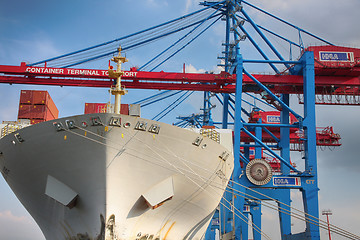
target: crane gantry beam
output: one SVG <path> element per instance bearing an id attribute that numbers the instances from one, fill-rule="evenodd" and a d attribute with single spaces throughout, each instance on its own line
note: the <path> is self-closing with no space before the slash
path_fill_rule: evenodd
<path id="1" fill-rule="evenodd" d="M 209 91 L 219 93 L 234 93 L 236 74 L 231 75 L 225 72 L 217 74 L 207 73 L 192 73 L 160 72 L 155 72 L 137 71 L 134 67 L 129 71 L 125 71 L 121 81 L 126 88 L 141 89 L 174 90 Z M 113 86 L 113 81 L 109 78 L 107 70 L 95 69 L 55 68 L 45 67 L 34 67 L 28 66 L 22 62 L 20 66 L 0 65 L 0 83 L 64 86 L 95 87 L 106 88 Z M 356 95 L 360 95 L 360 76 L 326 75 L 322 71 L 322 75 L 317 75 L 315 79 L 316 94 Z M 275 93 L 301 94 L 303 90 L 302 75 L 280 75 L 252 74 L 255 78 L 265 85 Z M 243 74 L 243 92 L 249 92 L 260 93 L 262 90 L 247 76 Z"/>

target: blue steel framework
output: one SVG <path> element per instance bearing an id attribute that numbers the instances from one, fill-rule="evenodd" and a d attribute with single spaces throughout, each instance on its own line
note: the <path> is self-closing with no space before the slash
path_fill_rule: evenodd
<path id="1" fill-rule="evenodd" d="M 312 52 L 304 52 L 299 61 L 286 61 L 266 37 L 261 30 L 243 8 L 243 3 L 253 6 L 244 1 L 237 1 L 233 0 L 225 2 L 223 8 L 226 19 L 226 33 L 224 57 L 223 56 L 225 71 L 231 74 L 237 73 L 235 101 L 234 132 L 234 154 L 235 166 L 232 178 L 232 182 L 224 195 L 224 198 L 209 227 L 205 238 L 206 240 L 215 239 L 215 229 L 220 230 L 221 239 L 248 239 L 249 214 L 252 216 L 253 234 L 254 240 L 261 239 L 261 201 L 274 200 L 278 203 L 281 235 L 283 239 L 320 239 L 318 220 L 319 215 L 318 202 L 317 170 L 315 112 L 315 87 L 314 58 Z M 277 102 L 281 108 L 280 123 L 276 125 L 280 128 L 280 139 L 277 139 L 276 149 L 280 151 L 280 156 L 274 150 L 274 144 L 270 147 L 261 141 L 262 130 L 269 126 L 260 122 L 254 124 L 246 123 L 242 118 L 242 92 L 242 74 L 249 76 L 272 100 Z M 293 74 L 303 75 L 304 85 L 304 116 L 302 117 L 290 108 L 289 95 L 284 93 L 279 97 L 272 93 L 269 89 L 254 78 L 244 67 L 244 63 L 268 63 L 277 75 L 280 72 L 275 65 L 281 63 L 289 70 L 290 64 L 295 65 L 289 72 Z M 262 158 L 261 150 L 266 150 L 272 155 L 281 161 L 281 174 L 276 176 L 280 184 L 274 180 L 260 187 L 251 183 L 244 175 L 246 166 L 249 161 L 249 150 L 252 145 L 255 150 L 255 158 Z M 304 131 L 305 171 L 300 171 L 290 164 L 290 127 L 295 127 L 289 124 L 289 116 L 291 112 L 297 119 L 296 128 Z M 291 234 L 290 189 L 299 189 L 303 195 L 304 210 L 307 218 L 305 232 L 298 234 Z M 240 43 L 247 38 L 258 51 L 265 60 L 246 60 L 242 58 Z M 243 27 L 245 22 L 251 25 L 261 38 L 276 56 L 278 60 L 271 60 L 267 55 Z M 230 94 L 223 94 L 223 113 L 222 128 L 229 128 L 228 118 L 231 99 Z M 256 144 L 241 143 L 240 135 L 243 131 L 254 140 Z M 301 180 L 297 185 L 285 183 L 296 178 Z M 303 49 L 301 37 L 299 44 L 292 43 Z M 209 6 L 210 2 L 202 2 L 204 6 Z M 246 197 L 238 197 L 239 193 L 243 193 Z M 240 152 L 240 147 L 244 148 L 244 153 Z M 250 189 L 256 189 L 256 194 Z M 204 109 L 204 120 L 206 113 Z M 235 205 L 233 209 L 230 204 Z"/>
<path id="2" fill-rule="evenodd" d="M 248 239 L 248 217 L 252 215 L 253 235 L 255 240 L 261 239 L 264 235 L 261 231 L 261 211 L 262 201 L 276 200 L 278 204 L 281 234 L 283 239 L 319 239 L 318 219 L 319 215 L 318 202 L 316 144 L 315 111 L 314 58 L 312 52 L 304 52 L 298 61 L 285 60 L 268 39 L 264 33 L 274 36 L 289 44 L 291 53 L 294 46 L 304 51 L 301 33 L 308 35 L 327 44 L 330 43 L 263 10 L 243 0 L 216 1 L 202 2 L 205 8 L 176 19 L 130 35 L 71 53 L 32 64 L 33 66 L 46 63 L 51 66 L 69 67 L 107 57 L 115 53 L 117 46 L 121 44 L 123 50 L 130 50 L 178 32 L 191 28 L 187 34 L 141 67 L 147 67 L 156 60 L 161 61 L 151 71 L 183 49 L 221 18 L 226 24 L 226 31 L 223 58 L 225 71 L 231 74 L 237 73 L 235 96 L 223 93 L 222 99 L 215 95 L 223 106 L 222 129 L 234 125 L 234 146 L 235 168 L 229 186 L 208 230 L 205 239 L 215 239 L 215 229 L 219 229 L 223 239 Z M 267 64 L 277 74 L 282 74 L 277 67 L 280 63 L 287 69 L 286 74 L 292 74 L 303 75 L 304 83 L 304 117 L 290 108 L 289 95 L 284 93 L 279 97 L 274 94 L 247 71 L 245 65 L 250 63 Z M 271 104 L 276 102 L 276 108 L 281 109 L 280 124 L 265 124 L 260 121 L 256 123 L 246 123 L 242 118 L 242 113 L 249 115 L 242 106 L 242 95 L 243 91 L 242 80 L 243 73 L 251 78 L 263 92 Z M 261 158 L 261 151 L 265 151 L 281 161 L 281 174 L 265 185 L 259 187 L 252 184 L 244 175 L 245 169 L 250 160 L 250 147 L 255 147 L 255 158 Z M 261 12 L 297 30 L 299 34 L 299 44 L 292 41 L 256 24 L 244 9 L 243 5 Z M 307 219 L 305 233 L 291 234 L 290 203 L 290 189 L 299 189 L 303 195 L 303 201 Z M 290 164 L 289 129 L 295 127 L 304 132 L 305 170 L 301 172 Z M 194 115 L 181 120 L 192 121 L 195 126 L 217 124 L 212 121 L 211 112 L 212 105 L 210 101 L 211 93 L 204 93 L 204 104 L 203 115 Z M 264 60 L 255 60 L 243 59 L 240 44 L 245 39 L 249 41 Z M 267 145 L 261 141 L 262 131 L 269 132 L 267 127 L 280 127 L 280 139 L 274 138 L 277 144 Z M 156 102 L 152 97 L 159 97 L 163 99 L 180 93 L 180 91 L 173 93 L 166 91 L 148 98 L 144 99 L 143 106 Z M 263 50 L 244 25 L 251 27 L 264 43 L 268 51 Z M 240 143 L 240 133 L 245 133 L 253 139 L 256 144 Z M 192 92 L 184 92 L 174 103 L 170 110 L 186 99 Z M 290 125 L 289 120 L 290 112 L 298 119 L 297 123 Z M 159 119 L 168 113 L 170 109 L 166 109 L 155 117 Z M 295 179 L 300 179 L 299 184 L 285 184 Z M 215 10 L 209 15 L 203 14 L 212 9 Z M 269 52 L 277 58 L 271 61 Z M 84 55 L 84 60 L 77 60 L 79 55 Z M 234 122 L 229 122 L 228 116 L 234 119 Z M 280 155 L 273 150 L 280 150 Z M 242 146 L 245 152 L 239 151 Z M 98 51 L 104 52 L 99 56 Z M 239 197 L 240 193 L 246 197 Z M 235 112 L 233 115 L 231 109 Z"/>

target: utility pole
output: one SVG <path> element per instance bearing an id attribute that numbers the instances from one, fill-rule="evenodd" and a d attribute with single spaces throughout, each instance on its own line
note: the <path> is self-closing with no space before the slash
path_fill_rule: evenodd
<path id="1" fill-rule="evenodd" d="M 330 223 L 329 225 L 329 215 L 332 215 L 332 213 L 330 209 L 326 210 L 324 210 L 322 211 L 322 215 L 326 215 L 327 217 L 328 231 L 329 236 L 329 240 L 331 240 Z"/>

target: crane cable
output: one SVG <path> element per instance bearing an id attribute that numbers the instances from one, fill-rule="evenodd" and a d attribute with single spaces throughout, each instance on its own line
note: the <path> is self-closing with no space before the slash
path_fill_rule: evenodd
<path id="1" fill-rule="evenodd" d="M 258 201 L 257 203 L 260 203 L 265 206 L 269 208 L 288 215 L 290 216 L 309 223 L 319 227 L 323 229 L 328 230 L 328 226 L 327 223 L 319 219 L 320 221 L 325 223 L 320 223 L 315 220 L 308 218 L 310 217 L 303 216 L 297 213 L 294 213 L 287 209 L 283 207 L 272 204 L 262 200 L 254 196 L 240 191 L 232 188 L 228 186 L 228 188 L 233 191 L 225 190 L 225 191 L 244 198 L 249 197 Z M 360 239 L 360 237 L 345 230 L 335 226 L 335 227 L 331 229 L 331 231 L 339 235 L 347 237 L 350 239 Z M 285 205 L 287 205 L 277 200 L 274 200 L 278 203 Z M 309 215 L 304 212 L 303 212 L 305 215 Z M 239 192 L 235 193 L 231 191 Z M 302 212 L 302 211 L 298 210 L 296 211 Z M 316 218 L 312 216 L 313 218 L 318 219 Z M 239 195 L 242 194 L 244 195 Z"/>
<path id="2" fill-rule="evenodd" d="M 219 10 L 215 11 L 205 18 L 197 25 L 186 34 L 182 37 L 179 39 L 169 47 L 155 57 L 139 68 L 140 69 L 144 68 L 157 58 L 161 56 L 161 55 L 165 53 L 173 47 L 179 44 L 185 40 L 186 39 L 199 28 L 207 21 L 213 17 L 217 12 Z"/>
<path id="3" fill-rule="evenodd" d="M 138 140 L 144 144 L 153 152 L 159 156 L 163 159 L 170 165 L 173 167 L 180 173 L 204 191 L 208 193 L 209 191 L 201 186 L 192 179 L 186 174 L 183 172 L 176 166 L 168 161 L 156 151 L 146 143 L 139 139 L 136 140 Z M 204 177 L 202 177 L 192 169 L 192 168 L 182 161 L 182 158 L 179 157 L 169 149 L 166 146 L 166 144 L 161 145 L 166 148 L 171 154 L 177 158 L 194 174 L 201 179 L 199 180 L 205 183 L 207 183 L 208 182 L 204 180 Z M 225 199 L 230 205 L 234 209 L 233 213 L 240 219 L 246 223 L 250 224 L 248 218 L 238 209 L 229 201 Z M 267 239 L 271 240 L 259 227 L 254 224 L 254 225 L 259 233 Z M 237 210 L 244 218 L 248 220 L 247 222 L 237 214 L 236 214 L 235 210 Z M 225 207 L 231 211 L 233 211 L 228 207 L 220 202 Z M 215 197 L 211 194 L 208 194 L 212 197 Z M 212 187 L 210 183 L 208 186 Z M 224 191 L 223 189 L 220 190 Z M 222 193 L 221 196 L 222 198 Z"/>
<path id="4" fill-rule="evenodd" d="M 161 27 L 178 21 L 192 16 L 202 12 L 211 8 L 214 5 L 210 6 L 183 16 L 158 25 L 135 33 L 122 38 L 119 38 L 106 42 L 93 46 L 83 49 L 70 53 L 55 57 L 38 62 L 31 64 L 32 66 L 51 61 L 61 58 L 67 57 L 76 54 L 84 52 L 89 50 L 108 45 L 112 43 L 117 42 L 125 38 L 137 35 L 146 32 L 156 29 Z M 220 2 L 215 4 L 215 5 L 220 4 Z"/>
<path id="5" fill-rule="evenodd" d="M 292 207 L 289 205 L 273 198 L 267 195 L 257 191 L 251 188 L 245 186 L 237 182 L 230 180 L 229 181 L 238 185 L 242 187 L 255 193 L 265 197 L 271 200 L 284 205 L 285 206 L 290 208 L 303 214 L 309 216 L 304 218 L 309 219 L 309 217 L 310 217 L 314 219 L 320 221 L 318 222 L 323 222 L 327 227 L 327 222 L 324 221 L 310 214 Z M 329 225 L 333 227 L 333 228 L 339 230 L 337 231 L 342 231 L 347 234 L 351 235 L 360 239 L 360 236 L 358 236 L 347 231 L 341 228 L 331 224 Z M 313 219 L 312 221 L 314 221 Z"/>
<path id="6" fill-rule="evenodd" d="M 163 160 L 174 168 L 180 173 L 191 181 L 204 191 L 207 192 L 209 191 L 205 189 L 197 183 L 186 174 L 178 167 L 172 164 L 154 150 L 154 148 L 149 146 L 139 138 L 136 138 L 136 134 L 130 139 L 134 138 L 139 141 L 141 142 L 156 154 L 160 156 Z M 124 148 L 126 144 L 125 144 L 123 148 L 119 149 L 118 148 L 109 146 L 109 144 L 96 140 L 78 133 L 69 130 L 64 128 L 65 131 L 94 142 L 105 146 L 110 147 L 118 151 L 123 151 Z M 79 126 L 75 125 L 75 127 L 85 132 L 90 133 L 96 136 L 108 141 L 112 142 L 114 141 L 110 140 L 109 139 L 98 134 L 85 129 Z M 272 240 L 266 234 L 261 231 L 261 229 L 254 224 L 253 223 L 253 227 L 255 226 L 255 230 L 258 232 L 267 239 Z M 236 210 L 241 214 L 248 220 L 249 220 L 247 217 L 230 202 L 227 200 L 225 201 L 228 201 L 232 208 Z M 201 178 L 203 182 L 205 182 L 206 183 L 207 182 L 203 180 L 204 177 L 202 177 L 193 170 L 188 165 L 184 164 L 190 169 L 191 169 L 191 172 Z M 246 222 L 240 215 L 235 212 L 234 213 L 237 217 L 246 223 L 249 224 L 247 220 Z M 228 206 L 224 205 L 224 207 L 232 211 Z M 179 157 L 175 155 L 181 162 L 183 160 Z M 118 145 L 120 144 L 114 142 L 117 146 Z M 158 149 L 159 151 L 163 151 L 164 150 Z M 208 170 L 209 172 L 213 173 L 212 171 Z M 210 194 L 211 198 L 212 197 L 214 196 Z M 224 191 L 223 187 L 221 190 Z M 190 170 L 185 170 L 185 171 L 189 171 Z M 135 150 L 136 152 L 136 149 L 132 149 Z"/>
<path id="7" fill-rule="evenodd" d="M 226 208 L 229 210 L 240 219 L 249 225 L 252 224 L 252 227 L 259 233 L 267 239 L 271 240 L 269 236 L 266 234 L 255 224 L 247 217 L 232 203 L 226 199 L 227 198 L 221 197 L 234 209 L 232 210 L 220 201 L 220 205 L 221 204 Z M 178 156 L 166 146 L 166 144 L 161 145 L 169 152 L 174 156 L 194 174 L 202 181 L 205 183 L 207 182 L 205 177 L 203 176 L 202 176 L 195 171 L 184 161 L 183 162 L 184 159 Z M 248 221 L 246 221 L 235 212 L 237 210 L 244 218 Z M 221 188 L 217 188 L 220 189 L 221 191 L 225 191 L 226 190 L 226 186 L 225 189 Z M 210 184 L 207 186 L 213 187 L 210 182 Z M 186 177 L 190 179 L 188 175 L 185 175 Z M 213 174 L 213 172 L 210 171 L 208 172 Z"/>
<path id="8" fill-rule="evenodd" d="M 59 66 L 62 64 L 72 65 L 77 61 L 81 60 L 85 58 L 95 58 L 98 54 L 102 54 L 100 58 L 102 58 L 112 54 L 119 44 L 119 42 L 122 44 L 124 49 L 128 47 L 134 48 L 139 44 L 143 44 L 153 37 L 153 41 L 165 34 L 170 32 L 174 33 L 178 31 L 183 30 L 204 20 L 203 18 L 209 14 L 209 12 L 213 12 L 213 9 L 203 9 L 208 11 L 202 11 L 190 16 L 178 19 L 177 21 L 167 23 L 154 29 L 151 28 L 143 31 L 120 38 L 105 45 L 100 45 L 95 48 L 90 48 L 85 51 L 81 50 L 73 53 L 74 54 L 67 54 L 55 58 L 32 64 L 32 65 L 36 65 L 45 62 L 48 64 L 55 63 L 55 66 Z M 103 53 L 107 51 L 106 55 Z"/>
<path id="9" fill-rule="evenodd" d="M 229 180 L 229 181 L 256 193 L 276 202 L 288 207 L 301 213 L 302 213 L 327 224 L 324 220 L 323 222 L 322 220 L 302 211 L 288 205 L 287 204 L 275 199 L 271 198 L 271 197 L 261 193 L 257 191 L 247 187 L 230 179 Z M 277 207 L 281 209 L 276 211 L 283 212 L 292 216 L 295 218 L 299 219 L 314 225 L 319 226 L 319 227 L 324 226 L 324 224 L 318 225 L 316 223 L 314 220 L 310 221 L 308 217 L 302 217 L 301 215 L 292 213 L 288 210 L 281 207 Z M 348 237 L 350 239 L 360 239 L 360 237 L 334 225 L 330 224 L 331 227 L 333 227 L 333 232 L 340 235 Z M 109 145 L 88 137 L 82 135 L 66 129 L 65 130 L 79 136 L 106 146 L 108 146 Z M 78 128 L 82 130 L 90 133 L 106 140 L 110 140 L 109 139 L 100 135 L 82 128 L 78 126 L 75 126 Z M 257 198 L 249 194 L 243 193 L 242 192 L 235 189 L 232 190 L 234 190 L 241 193 L 249 196 L 256 199 Z M 194 165 L 204 170 L 212 173 L 212 171 L 197 165 Z M 184 161 L 189 162 L 187 160 L 177 157 L 180 161 Z M 270 203 L 267 203 L 263 205 L 273 209 L 275 209 L 270 207 L 269 207 Z M 241 197 L 245 197 L 238 194 L 236 194 L 232 192 L 232 193 Z M 328 230 L 327 225 L 325 226 L 327 227 L 323 227 L 321 228 Z M 163 151 L 163 149 L 158 149 L 159 151 Z M 137 140 L 141 142 L 143 141 L 139 139 L 138 139 Z M 196 175 L 200 176 L 199 174 L 195 173 Z M 117 145 L 119 144 L 117 143 L 113 142 Z M 114 147 L 111 148 L 114 148 L 118 150 L 118 149 Z M 147 144 L 143 142 L 146 146 Z M 231 190 L 232 188 L 228 186 Z M 229 191 L 227 190 L 225 189 L 225 191 Z M 234 208 L 236 207 L 232 205 Z M 290 215 L 289 213 L 285 212 L 290 212 Z M 237 216 L 241 219 L 238 215 Z M 112 141 L 111 139 L 110 142 Z"/>
<path id="10" fill-rule="evenodd" d="M 178 106 L 190 96 L 194 93 L 194 91 L 188 92 L 190 91 L 187 91 L 182 95 L 166 108 L 154 117 L 153 116 L 152 120 L 156 119 L 156 121 L 158 121 L 160 120 L 173 110 Z M 165 112 L 168 108 L 169 110 L 166 112 Z"/>
<path id="11" fill-rule="evenodd" d="M 67 66 L 61 66 L 64 67 L 78 65 L 77 61 L 83 60 L 84 58 L 88 58 L 86 61 L 88 62 L 106 57 L 114 53 L 116 48 L 118 47 L 119 43 L 114 43 L 111 45 L 107 46 L 100 49 L 91 50 L 87 52 L 83 52 L 73 56 L 67 56 L 60 59 L 53 60 L 51 61 L 58 65 L 54 65 L 60 67 L 61 64 L 67 64 Z M 125 41 L 120 41 L 120 44 L 122 44 L 124 49 L 129 49 L 138 47 L 139 44 L 149 43 L 156 40 L 161 38 L 161 33 L 167 33 L 165 29 L 152 33 L 147 36 L 141 36 L 134 39 L 131 38 Z M 172 33 L 174 33 L 178 31 L 183 30 L 197 23 L 196 22 L 189 25 L 181 27 L 182 25 L 173 28 Z M 154 36 L 152 39 L 149 37 Z M 131 43 L 129 46 L 126 44 L 130 44 Z M 107 51 L 107 53 L 103 53 Z M 162 34 L 165 35 L 167 34 Z"/>

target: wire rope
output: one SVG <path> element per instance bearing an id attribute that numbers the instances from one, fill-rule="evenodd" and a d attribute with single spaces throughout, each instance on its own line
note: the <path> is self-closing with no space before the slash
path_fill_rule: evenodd
<path id="1" fill-rule="evenodd" d="M 228 186 L 228 187 L 231 191 L 225 190 L 226 191 L 234 194 L 244 198 L 249 197 L 258 201 L 263 205 L 277 211 L 291 216 L 298 219 L 309 223 L 319 227 L 323 229 L 328 230 L 328 227 L 327 222 L 317 219 L 324 223 L 321 223 L 317 222 L 317 221 L 301 215 L 297 213 L 293 213 L 289 210 L 280 206 L 278 206 L 274 205 L 254 196 L 240 191 L 232 188 Z M 337 227 L 333 229 L 332 230 L 333 232 L 342 236 L 348 237 L 351 239 L 360 239 L 360 237 L 347 231 Z M 273 200 L 275 201 L 279 204 L 280 204 L 287 205 L 277 200 Z M 306 213 L 299 210 L 296 210 L 305 214 L 306 216 Z M 233 193 L 232 191 L 236 191 L 237 193 Z M 241 195 L 239 194 L 243 194 L 243 196 Z"/>
<path id="2" fill-rule="evenodd" d="M 154 103 L 165 99 L 173 96 L 178 94 L 182 92 L 181 90 L 177 91 L 173 92 L 175 91 L 169 90 L 171 92 L 165 96 L 160 98 L 160 96 L 154 100 L 150 101 L 152 102 L 147 102 L 141 105 L 143 107 L 145 107 Z"/>
<path id="3" fill-rule="evenodd" d="M 157 28 L 143 31 L 120 38 L 105 45 L 99 46 L 93 49 L 90 49 L 86 51 L 78 51 L 73 54 L 63 55 L 63 57 L 56 58 L 53 60 L 48 60 L 47 63 L 49 66 L 52 64 L 56 67 L 63 65 L 71 65 L 82 59 L 86 58 L 88 59 L 95 58 L 98 54 L 106 52 L 105 55 L 107 56 L 100 56 L 100 58 L 105 57 L 114 53 L 119 45 L 119 43 L 125 48 L 129 48 L 129 50 L 136 47 L 138 43 L 139 44 L 143 44 L 150 39 L 153 38 L 152 41 L 156 40 L 156 38 L 169 32 L 174 33 L 184 30 L 189 27 L 204 20 L 204 18 L 208 16 L 209 12 L 214 12 L 214 9 L 206 9 L 206 11 L 202 11 L 190 16 L 183 18 L 177 20 L 164 25 Z M 44 62 L 40 62 L 39 64 Z M 36 65 L 36 63 L 32 65 Z"/>
<path id="4" fill-rule="evenodd" d="M 159 156 L 159 157 L 164 160 L 161 162 L 165 162 L 167 163 L 172 167 L 176 169 L 180 174 L 187 178 L 204 191 L 209 192 L 206 189 L 194 180 L 189 177 L 183 170 L 168 161 L 160 154 L 156 151 L 154 151 L 154 148 L 149 146 L 144 142 L 136 137 L 136 133 L 131 139 L 135 139 L 141 142 L 153 152 Z M 70 130 L 64 129 L 66 131 L 94 142 L 105 146 L 110 146 L 106 143 L 104 143 L 78 133 L 74 132 Z M 93 132 L 85 130 L 83 128 L 76 126 L 78 128 L 101 138 L 105 140 L 109 139 Z M 202 177 L 198 174 L 190 167 L 186 164 L 185 164 L 191 173 L 197 175 L 195 176 L 200 177 L 203 182 L 204 182 L 204 177 Z M 256 231 L 257 231 L 267 239 L 270 239 L 267 235 L 262 232 L 260 228 L 253 224 L 253 226 L 256 226 Z M 231 206 L 232 208 L 236 210 L 246 218 L 240 210 L 236 209 L 236 208 L 232 203 L 228 202 Z M 249 218 L 246 222 L 242 217 L 241 219 L 240 215 L 235 212 L 233 213 L 243 221 L 248 224 Z M 182 159 L 172 152 L 170 151 L 174 156 L 182 162 L 183 162 Z M 122 149 L 114 148 L 119 151 L 120 151 L 124 149 L 124 147 L 120 148 Z M 225 207 L 232 211 L 232 210 L 225 205 Z M 210 173 L 214 174 L 214 172 L 210 170 Z M 209 196 L 214 197 L 211 193 Z M 226 187 L 222 189 L 223 192 Z M 163 152 L 165 151 L 158 149 Z M 158 161 L 158 158 L 154 158 L 157 159 Z M 119 145 L 118 142 L 117 145 Z"/>
<path id="5" fill-rule="evenodd" d="M 245 186 L 237 182 L 230 180 L 229 181 L 238 185 L 246 189 L 256 193 L 269 199 L 270 200 L 274 201 L 292 209 L 308 216 L 314 219 L 327 224 L 326 222 L 312 215 L 300 210 L 290 206 L 290 205 L 287 204 L 273 198 L 267 195 L 257 191 L 251 188 Z M 342 231 L 347 232 L 347 233 L 355 236 L 359 238 L 360 240 L 360 237 L 345 230 L 341 228 L 334 225 L 330 225 L 333 227 Z"/>
<path id="6" fill-rule="evenodd" d="M 254 228 L 255 225 L 255 228 L 254 229 L 267 239 L 270 239 L 268 235 L 267 235 L 257 226 L 256 226 L 251 220 L 249 224 L 249 218 L 247 217 L 229 201 L 225 198 L 221 197 L 234 209 L 232 212 L 232 210 L 228 208 L 231 212 L 236 215 L 235 210 L 236 210 L 248 221 L 246 221 L 238 215 L 237 215 L 239 218 L 250 226 L 251 223 Z M 201 176 L 196 172 L 188 165 L 181 160 L 183 159 L 178 156 L 168 148 L 167 149 L 166 144 L 163 144 L 163 146 L 168 150 L 166 151 L 170 151 L 173 156 L 174 156 L 186 166 L 190 171 L 191 172 L 199 178 L 201 179 L 199 180 L 206 182 L 205 178 L 202 176 Z M 221 188 L 222 192 L 226 190 L 226 186 L 225 189 Z M 220 202 L 220 204 L 223 204 L 227 209 L 226 205 Z M 210 185 L 208 186 L 212 187 L 210 182 Z M 224 163 L 224 161 L 222 165 L 226 164 Z M 214 182 L 213 180 L 212 182 Z"/>
<path id="7" fill-rule="evenodd" d="M 317 221 L 310 219 L 310 221 L 308 217 L 302 217 L 301 215 L 292 213 L 288 210 L 279 206 L 277 206 L 280 210 L 281 211 L 290 213 L 294 217 L 299 219 L 300 218 L 305 221 L 311 224 L 317 225 L 320 227 L 322 226 L 323 229 L 327 229 L 327 223 L 324 221 L 304 212 L 282 202 L 278 200 L 272 198 L 253 189 L 247 187 L 230 179 L 229 180 L 230 183 L 236 184 L 244 188 L 254 192 L 265 197 L 269 200 L 275 201 L 276 203 L 281 204 L 308 216 L 312 217 L 314 219 L 318 220 L 324 224 L 317 223 Z M 360 239 L 360 237 L 345 230 L 334 225 L 330 224 L 331 227 L 333 232 L 346 237 L 349 237 L 349 239 Z M 229 190 L 234 190 L 252 198 L 257 199 L 259 199 L 252 195 L 244 193 L 238 190 L 232 188 L 228 186 Z M 79 136 L 84 137 L 90 140 L 95 141 L 106 146 L 107 146 L 107 144 L 88 138 L 80 134 L 78 134 Z M 102 136 L 92 132 L 88 132 L 96 136 L 100 137 L 104 139 L 108 139 Z M 207 169 L 200 166 L 196 166 L 206 171 L 212 172 L 211 171 Z M 178 160 L 184 161 L 186 159 L 179 158 L 177 155 Z M 86 130 L 79 127 L 77 128 L 79 128 L 85 131 L 87 131 Z M 270 205 L 271 207 L 271 204 L 264 204 L 266 207 L 266 205 Z M 159 151 L 163 151 L 162 149 L 158 149 Z M 193 172 L 194 175 L 194 171 L 189 171 L 191 172 L 189 173 Z M 199 176 L 196 172 L 195 175 Z M 136 140 L 140 141 L 142 140 L 138 139 Z M 190 163 L 192 162 L 186 161 Z"/>
<path id="8" fill-rule="evenodd" d="M 191 95 L 194 91 L 193 91 L 189 93 L 189 91 L 187 91 L 184 93 L 171 104 L 155 116 L 151 119 L 158 121 L 164 117 L 175 108 Z M 165 113 L 164 113 L 167 109 L 168 111 Z M 185 95 L 188 94 L 187 96 Z"/>
<path id="9" fill-rule="evenodd" d="M 69 56 L 79 53 L 83 52 L 96 48 L 107 45 L 125 38 L 137 35 L 145 32 L 150 31 L 169 24 L 176 22 L 183 19 L 188 18 L 192 16 L 202 12 L 211 8 L 213 6 L 209 6 L 209 7 L 199 10 L 183 16 L 169 21 L 165 23 L 160 24 L 156 26 L 143 30 L 133 34 L 131 34 L 122 38 L 119 38 L 103 43 L 93 46 L 83 49 L 70 53 L 66 54 L 42 61 L 31 64 L 33 65 L 38 65 L 38 64 L 50 61 Z M 220 2 L 214 5 L 221 4 Z"/>

